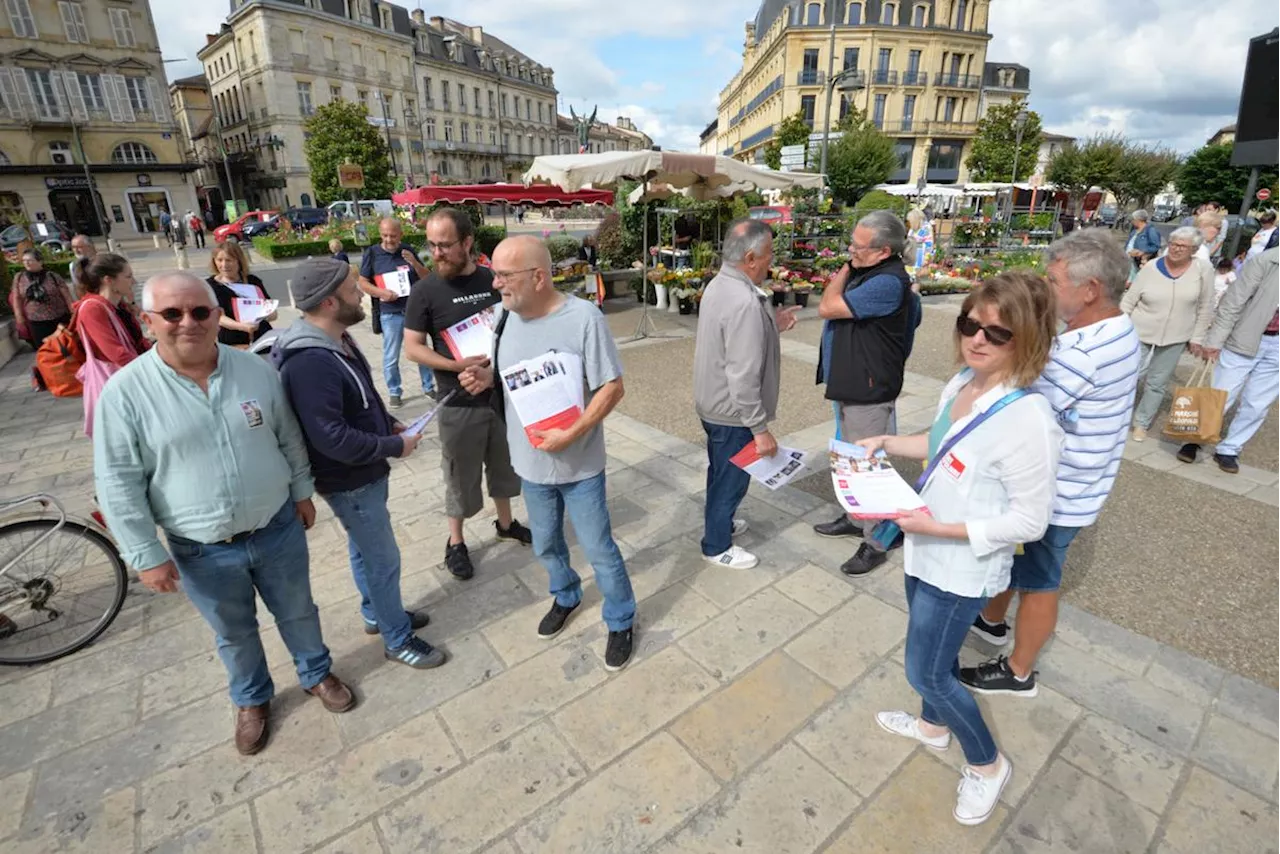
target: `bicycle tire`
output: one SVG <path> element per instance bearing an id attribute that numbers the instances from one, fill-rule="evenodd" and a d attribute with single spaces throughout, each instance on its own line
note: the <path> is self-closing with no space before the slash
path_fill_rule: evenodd
<path id="1" fill-rule="evenodd" d="M 70 655 L 91 643 L 107 629 L 118 615 L 124 604 L 128 587 L 128 576 L 124 562 L 112 540 L 95 528 L 76 521 L 66 520 L 60 530 L 87 539 L 100 547 L 109 560 L 114 574 L 115 590 L 110 606 L 88 631 L 71 642 L 51 651 L 29 656 L 13 656 L 4 652 L 5 638 L 0 638 L 0 665 L 27 666 L 45 663 Z M 0 525 L 0 542 L 7 536 L 27 531 L 55 528 L 57 519 L 42 518 L 20 520 Z"/>

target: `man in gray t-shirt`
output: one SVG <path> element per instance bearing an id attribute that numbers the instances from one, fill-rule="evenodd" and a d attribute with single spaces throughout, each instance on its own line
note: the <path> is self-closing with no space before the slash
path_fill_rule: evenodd
<path id="1" fill-rule="evenodd" d="M 538 626 L 539 637 L 550 638 L 559 633 L 582 599 L 581 579 L 571 566 L 563 529 L 566 510 L 594 570 L 609 634 L 606 650 L 606 668 L 620 670 L 631 657 L 635 601 L 626 568 L 612 535 L 605 488 L 606 458 L 602 422 L 624 395 L 620 357 L 601 311 L 586 301 L 557 292 L 553 286 L 551 260 L 544 243 L 528 235 L 505 239 L 493 252 L 493 284 L 501 293 L 504 312 L 499 321 L 492 366 L 469 368 L 458 377 L 464 389 L 474 394 L 494 386 L 494 375 L 517 363 L 553 353 L 572 353 L 582 358 L 585 412 L 569 427 L 526 432 L 508 396 L 502 395 L 512 465 L 520 477 L 536 554 L 549 572 L 553 604 Z"/>

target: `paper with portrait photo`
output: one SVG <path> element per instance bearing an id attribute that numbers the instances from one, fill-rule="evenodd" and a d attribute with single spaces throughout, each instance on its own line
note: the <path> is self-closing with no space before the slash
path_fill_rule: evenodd
<path id="1" fill-rule="evenodd" d="M 585 397 L 582 359 L 577 354 L 549 351 L 543 355 L 514 364 L 501 371 L 501 380 L 504 384 L 504 393 L 511 402 L 531 444 L 536 448 L 543 442 L 534 432 L 552 429 L 567 429 L 582 415 Z"/>
<path id="2" fill-rule="evenodd" d="M 882 450 L 869 457 L 863 447 L 831 439 L 829 446 L 829 462 L 832 474 L 833 489 L 840 504 L 851 518 L 863 520 L 894 519 L 904 511 L 924 508 L 925 504 L 921 497 L 893 467 Z"/>
<path id="3" fill-rule="evenodd" d="M 773 457 L 763 457 L 757 452 L 754 440 L 729 459 L 733 464 L 741 468 L 770 490 L 775 490 L 797 478 L 804 472 L 807 453 L 801 450 L 779 446 Z"/>

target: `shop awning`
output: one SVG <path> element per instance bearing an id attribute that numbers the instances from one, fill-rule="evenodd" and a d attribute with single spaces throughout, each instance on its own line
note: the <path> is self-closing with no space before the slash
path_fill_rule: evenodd
<path id="1" fill-rule="evenodd" d="M 554 186 L 545 185 L 525 186 L 518 184 L 495 183 L 472 185 L 430 185 L 415 188 L 393 195 L 392 200 L 396 205 L 429 205 L 441 203 L 458 204 L 501 204 L 537 206 L 564 206 L 576 204 L 597 204 L 611 206 L 615 195 L 610 191 L 586 189 L 569 192 Z"/>

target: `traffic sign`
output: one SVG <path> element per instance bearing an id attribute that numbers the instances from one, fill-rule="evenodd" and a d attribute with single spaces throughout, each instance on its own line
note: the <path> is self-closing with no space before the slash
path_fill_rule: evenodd
<path id="1" fill-rule="evenodd" d="M 804 144 L 794 145 L 782 146 L 780 149 L 780 153 L 784 158 L 792 156 L 803 158 L 806 147 Z"/>
<path id="2" fill-rule="evenodd" d="M 1271 191 L 1265 187 L 1258 190 L 1256 194 L 1257 199 L 1264 202 L 1270 199 L 1271 195 Z"/>

